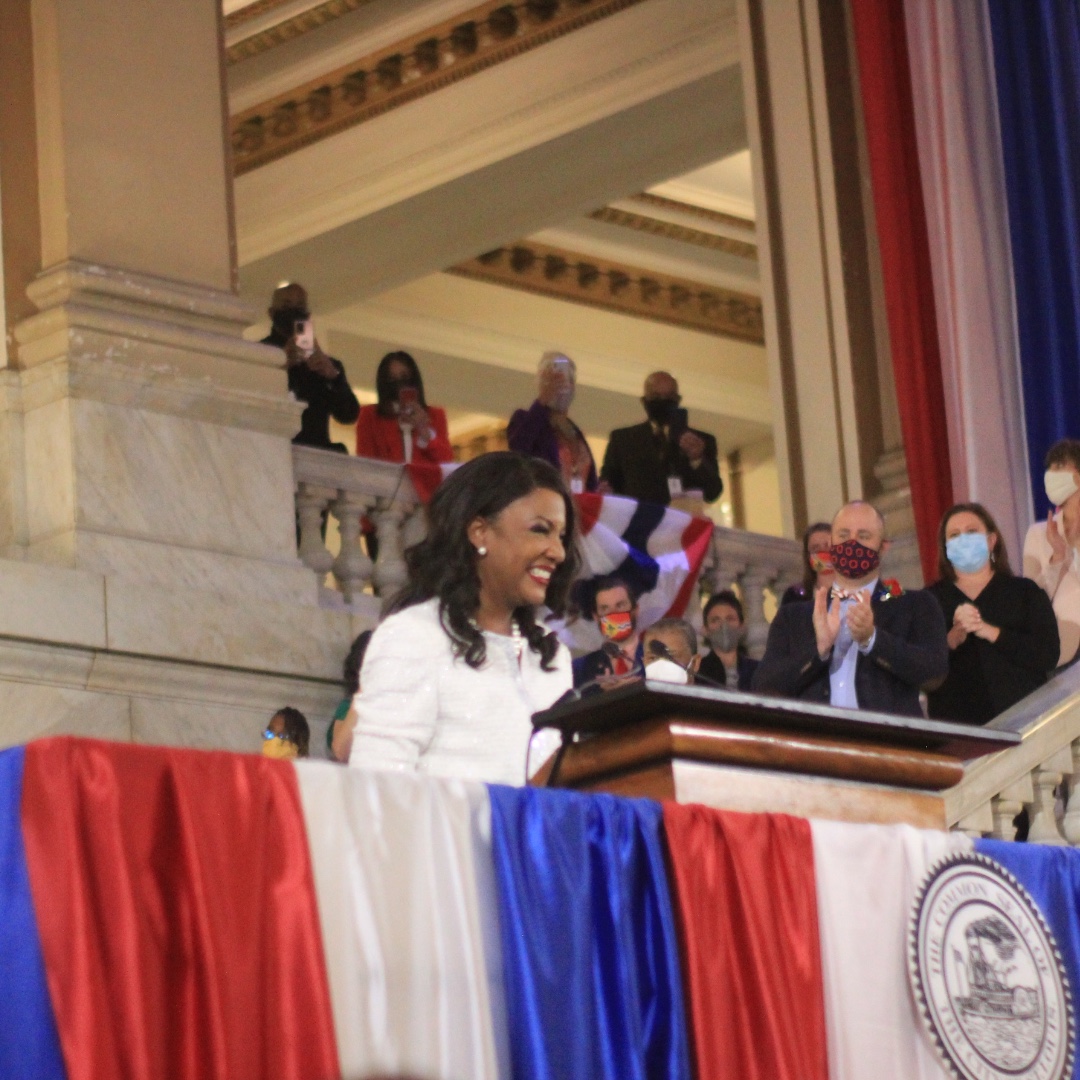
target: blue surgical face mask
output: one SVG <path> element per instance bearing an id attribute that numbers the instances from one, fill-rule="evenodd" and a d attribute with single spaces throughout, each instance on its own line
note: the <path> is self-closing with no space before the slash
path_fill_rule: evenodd
<path id="1" fill-rule="evenodd" d="M 988 537 L 985 533 L 974 532 L 961 534 L 946 541 L 946 556 L 957 571 L 963 573 L 974 573 L 983 568 L 990 559 Z"/>

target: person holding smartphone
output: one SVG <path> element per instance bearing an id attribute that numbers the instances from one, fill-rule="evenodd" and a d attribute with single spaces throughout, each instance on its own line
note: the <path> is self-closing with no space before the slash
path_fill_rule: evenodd
<path id="1" fill-rule="evenodd" d="M 307 292 L 300 284 L 291 283 L 275 289 L 268 312 L 272 323 L 272 331 L 262 342 L 282 349 L 285 355 L 289 389 L 297 399 L 307 405 L 302 415 L 300 431 L 292 438 L 295 444 L 348 453 L 345 444 L 331 442 L 329 435 L 330 416 L 343 425 L 356 422 L 361 407 L 348 382 L 342 364 L 322 351 L 314 335 Z"/>
<path id="2" fill-rule="evenodd" d="M 451 461 L 453 456 L 445 411 L 426 402 L 422 377 L 415 359 L 408 352 L 396 351 L 384 356 L 377 369 L 376 380 L 377 404 L 361 407 L 357 427 L 356 451 L 359 456 L 394 462 L 439 464 Z"/>
<path id="3" fill-rule="evenodd" d="M 700 492 L 704 501 L 712 503 L 720 496 L 723 486 L 719 473 L 717 444 L 714 436 L 688 427 L 687 411 L 680 407 L 681 399 L 677 382 L 668 372 L 659 371 L 649 375 L 645 381 L 642 403 L 648 419 L 643 423 L 611 432 L 601 474 L 601 490 L 664 506 L 685 493 Z"/>
<path id="4" fill-rule="evenodd" d="M 578 494 L 597 490 L 598 480 L 593 456 L 582 431 L 567 415 L 576 390 L 576 366 L 570 358 L 560 352 L 547 352 L 541 358 L 538 368 L 538 396 L 529 409 L 518 409 L 512 415 L 507 428 L 508 447 L 515 452 L 545 460 L 560 472 L 571 493 Z"/>

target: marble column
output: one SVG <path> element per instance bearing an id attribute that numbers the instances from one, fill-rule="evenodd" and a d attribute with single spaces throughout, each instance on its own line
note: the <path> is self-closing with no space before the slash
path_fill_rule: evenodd
<path id="1" fill-rule="evenodd" d="M 320 609 L 315 577 L 297 558 L 291 442 L 302 407 L 288 396 L 281 351 L 242 338 L 259 313 L 238 299 L 229 150 L 225 135 L 219 0 L 139 0 L 5 0 L 0 40 L 0 85 L 6 109 L 0 128 L 0 214 L 8 367 L 0 371 L 0 566 L 0 636 L 53 646 L 205 664 L 202 686 L 213 686 L 214 670 L 229 668 L 330 685 L 357 628 L 350 612 Z"/>
<path id="2" fill-rule="evenodd" d="M 809 521 L 827 519 L 847 500 L 873 497 L 881 488 L 873 468 L 886 448 L 886 421 L 881 410 L 881 351 L 888 348 L 873 290 L 874 251 L 872 205 L 868 197 L 857 92 L 850 49 L 844 0 L 738 0 L 743 83 L 754 172 L 761 273 L 776 445 L 786 532 L 797 534 Z"/>

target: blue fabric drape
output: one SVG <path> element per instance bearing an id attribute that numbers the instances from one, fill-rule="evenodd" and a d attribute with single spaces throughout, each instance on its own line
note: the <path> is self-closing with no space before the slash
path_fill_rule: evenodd
<path id="1" fill-rule="evenodd" d="M 976 840 L 975 850 L 993 859 L 1014 875 L 1029 892 L 1046 919 L 1055 938 L 1067 972 L 1078 1017 L 1080 1017 L 1080 851 L 1062 847 L 1049 847 L 1026 843 L 1012 843 L 990 840 Z M 1080 1079 L 1080 1056 L 1077 1057 L 1072 1076 Z"/>
<path id="2" fill-rule="evenodd" d="M 1064 436 L 1080 437 L 1080 4 L 1074 0 L 988 0 L 1004 161 L 1017 308 L 1021 371 L 1029 457 L 1036 514 L 1045 518 L 1048 506 L 1042 481 L 1044 455 L 1051 444 Z"/>
<path id="3" fill-rule="evenodd" d="M 505 984 L 514 1080 L 677 1080 L 691 1077 L 677 938 L 666 873 L 661 808 L 654 802 L 566 792 L 491 787 L 493 850 L 499 894 Z"/>
<path id="4" fill-rule="evenodd" d="M 66 1076 L 56 1024 L 46 982 L 45 968 L 32 899 L 21 824 L 21 798 L 25 749 L 21 747 L 0 752 L 0 1076 L 7 1080 L 65 1080 Z"/>

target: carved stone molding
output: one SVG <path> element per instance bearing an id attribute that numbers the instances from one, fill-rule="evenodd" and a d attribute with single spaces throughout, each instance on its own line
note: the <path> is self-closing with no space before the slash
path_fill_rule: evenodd
<path id="1" fill-rule="evenodd" d="M 627 314 L 652 319 L 686 328 L 759 344 L 764 342 L 761 301 L 756 297 L 610 261 L 584 257 L 577 253 L 529 241 L 501 247 L 452 268 L 448 272 L 487 282 L 509 286 Z"/>
<path id="2" fill-rule="evenodd" d="M 325 0 L 325 2 L 239 40 L 226 48 L 226 61 L 231 64 L 253 57 L 319 28 L 372 2 L 372 0 Z M 225 17 L 225 29 L 231 29 L 279 7 L 289 0 L 257 0 Z"/>
<path id="3" fill-rule="evenodd" d="M 589 214 L 593 220 L 628 228 L 647 234 L 723 252 L 738 257 L 757 261 L 757 248 L 754 244 L 673 223 L 668 221 L 611 207 L 604 207 Z"/>
<path id="4" fill-rule="evenodd" d="M 513 3 L 490 0 L 459 16 L 242 112 L 230 120 L 235 175 L 242 174 L 523 53 L 632 6 L 643 0 L 523 0 Z"/>
<path id="5" fill-rule="evenodd" d="M 643 192 L 632 197 L 632 201 L 648 206 L 696 216 L 717 224 L 754 233 L 756 228 L 753 220 L 647 192 Z"/>

